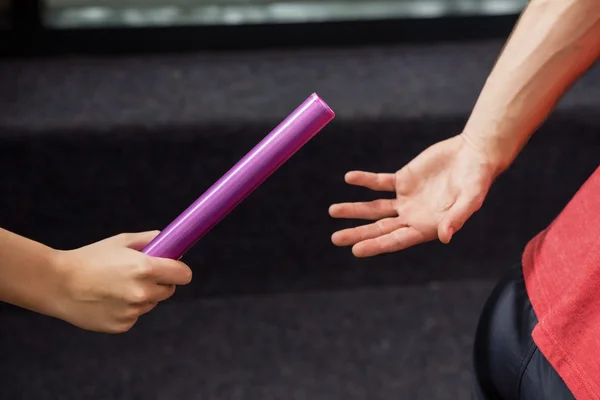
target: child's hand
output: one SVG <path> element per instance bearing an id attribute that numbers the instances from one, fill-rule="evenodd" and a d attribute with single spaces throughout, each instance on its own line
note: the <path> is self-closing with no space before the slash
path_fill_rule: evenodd
<path id="1" fill-rule="evenodd" d="M 111 333 L 120 333 L 129 330 L 141 315 L 150 311 L 160 302 L 173 295 L 176 285 L 185 285 L 191 281 L 192 273 L 189 267 L 180 261 L 150 257 L 139 251 L 153 239 L 159 232 L 150 232 L 118 235 L 75 250 L 57 252 L 57 264 L 64 277 L 65 297 L 56 301 L 57 317 L 83 329 Z"/>
<path id="2" fill-rule="evenodd" d="M 358 257 L 365 257 L 402 250 L 411 246 L 438 238 L 445 243 L 449 243 L 454 233 L 458 231 L 472 214 L 480 208 L 497 173 L 497 168 L 490 163 L 486 155 L 469 144 L 463 136 L 459 135 L 431 146 L 396 173 L 379 174 L 355 171 L 346 175 L 346 183 L 365 187 L 375 191 L 396 192 L 396 199 L 381 199 L 364 203 L 346 203 L 331 205 L 330 210 L 331 217 L 372 220 L 377 222 L 336 232 L 332 238 L 333 243 L 339 246 L 353 245 L 353 253 Z"/>

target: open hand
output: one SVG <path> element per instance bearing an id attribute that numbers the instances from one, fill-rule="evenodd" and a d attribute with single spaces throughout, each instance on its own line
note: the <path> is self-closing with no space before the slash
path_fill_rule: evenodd
<path id="1" fill-rule="evenodd" d="M 333 234 L 332 241 L 337 246 L 353 246 L 353 254 L 358 257 L 367 257 L 402 250 L 417 244 L 433 240 L 437 238 L 444 243 L 449 243 L 452 237 L 481 206 L 496 175 L 496 169 L 490 163 L 486 155 L 468 143 L 461 134 L 429 147 L 404 167 L 395 173 L 376 173 L 357 171 L 347 173 L 345 179 L 347 183 L 367 188 L 376 191 L 396 193 L 396 199 L 384 198 L 368 202 L 342 203 L 332 205 L 329 210 L 331 217 L 369 220 L 375 222 L 352 228 L 339 231 Z"/>

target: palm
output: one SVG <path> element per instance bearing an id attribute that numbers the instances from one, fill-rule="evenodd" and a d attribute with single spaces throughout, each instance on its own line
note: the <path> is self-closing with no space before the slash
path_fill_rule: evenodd
<path id="1" fill-rule="evenodd" d="M 346 175 L 346 181 L 350 184 L 365 187 L 375 191 L 396 192 L 396 199 L 380 199 L 369 202 L 335 204 L 330 209 L 330 214 L 336 218 L 349 218 L 376 221 L 368 224 L 336 232 L 331 239 L 338 246 L 352 245 L 355 256 L 364 257 L 397 251 L 438 238 L 443 242 L 448 243 L 452 236 L 481 205 L 494 177 L 483 155 L 467 145 L 459 135 L 431 146 L 395 174 L 387 173 L 380 174 L 358 171 L 351 172 Z"/>

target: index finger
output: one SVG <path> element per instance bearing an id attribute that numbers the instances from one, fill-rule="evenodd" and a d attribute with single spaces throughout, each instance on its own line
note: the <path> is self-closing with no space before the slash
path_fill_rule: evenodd
<path id="1" fill-rule="evenodd" d="M 350 171 L 345 176 L 345 180 L 348 184 L 365 187 L 375 191 L 395 191 L 395 174 L 389 173 L 375 173 L 360 171 Z"/>
<path id="2" fill-rule="evenodd" d="M 184 262 L 168 259 L 166 258 L 152 257 L 151 263 L 152 269 L 151 277 L 157 284 L 172 285 L 186 285 L 190 283 L 192 278 L 192 271 Z"/>

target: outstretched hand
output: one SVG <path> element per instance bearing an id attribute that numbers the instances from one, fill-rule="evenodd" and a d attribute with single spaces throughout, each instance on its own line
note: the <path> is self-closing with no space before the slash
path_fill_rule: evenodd
<path id="1" fill-rule="evenodd" d="M 472 146 L 461 134 L 429 147 L 404 167 L 395 173 L 378 173 L 355 171 L 346 174 L 345 179 L 348 184 L 365 187 L 374 191 L 396 193 L 396 199 L 382 198 L 368 202 L 350 202 L 331 205 L 329 212 L 332 217 L 367 220 L 375 222 L 335 232 L 332 237 L 333 243 L 338 246 L 353 246 L 352 251 L 356 257 L 367 257 L 402 250 L 421 243 L 437 239 L 448 244 L 453 236 L 476 211 L 480 209 L 497 172 L 484 153 Z"/>

